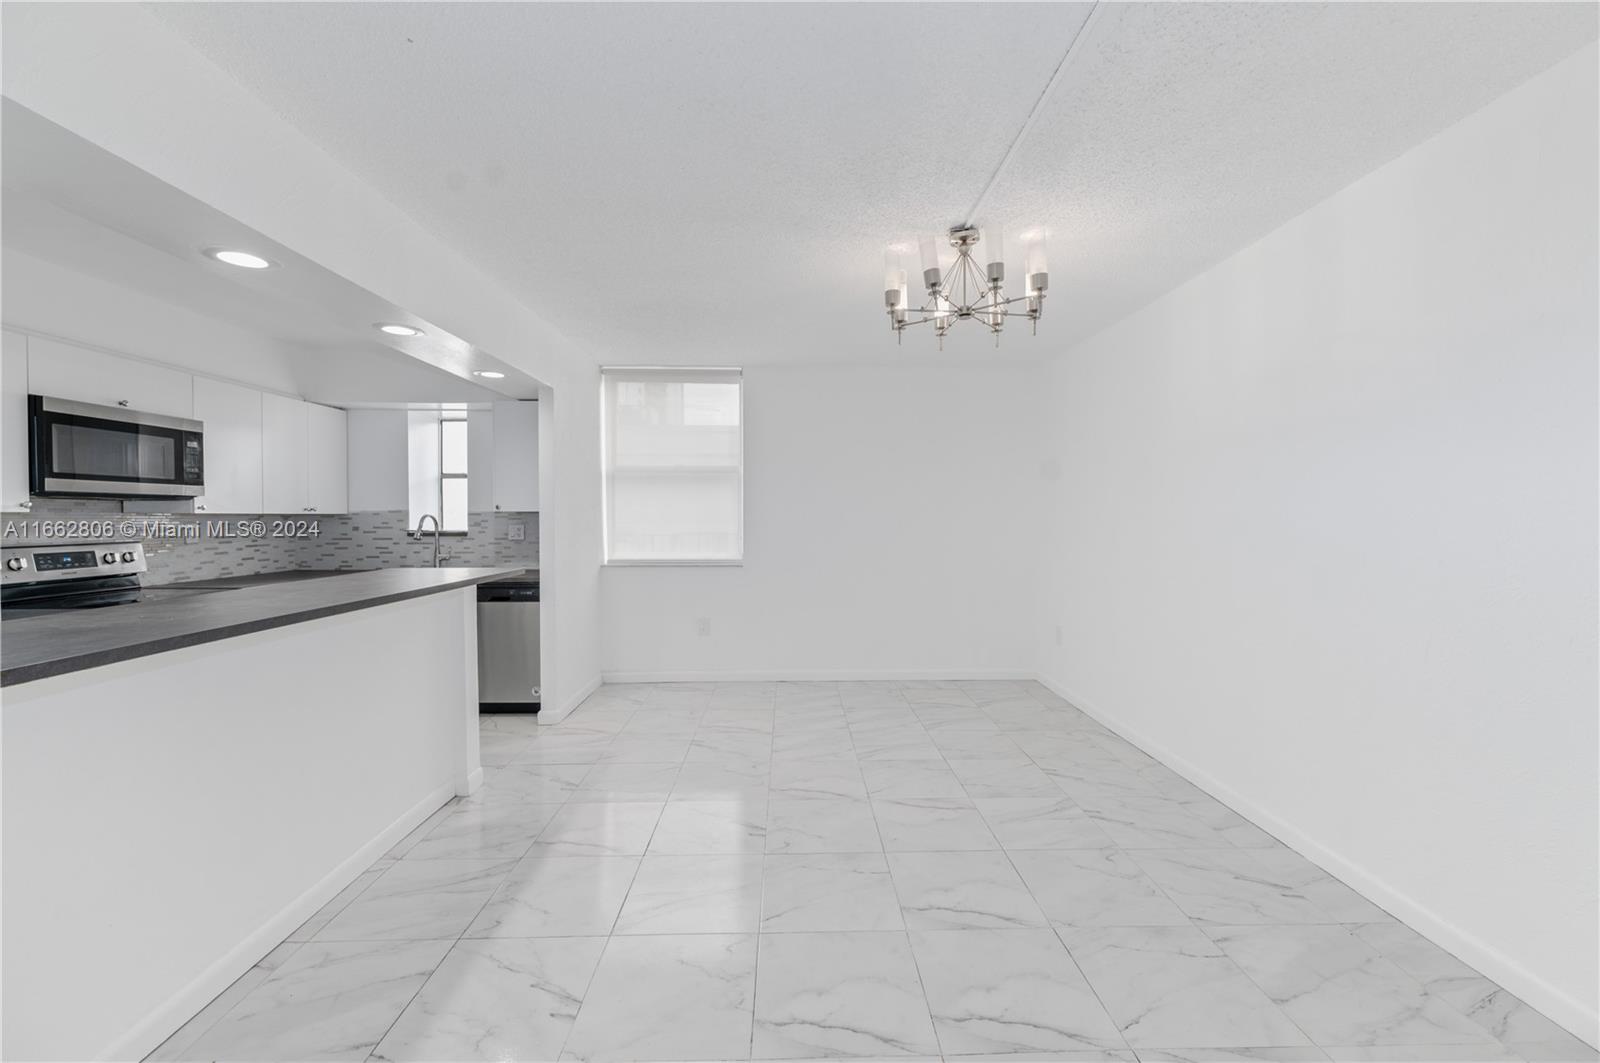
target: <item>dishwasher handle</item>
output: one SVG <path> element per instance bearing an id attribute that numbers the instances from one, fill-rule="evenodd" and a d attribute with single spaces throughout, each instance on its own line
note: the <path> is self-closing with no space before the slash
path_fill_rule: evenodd
<path id="1" fill-rule="evenodd" d="M 483 584 L 478 586 L 477 601 L 481 603 L 495 602 L 512 603 L 538 603 L 540 599 L 538 584 Z"/>

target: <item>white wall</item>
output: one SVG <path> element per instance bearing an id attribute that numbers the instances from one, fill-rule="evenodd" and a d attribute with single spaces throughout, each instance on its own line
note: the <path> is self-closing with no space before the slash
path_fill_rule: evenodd
<path id="1" fill-rule="evenodd" d="M 1591 1042 L 1596 1037 L 1596 486 L 1596 50 L 1593 45 L 1056 361 L 1048 382 L 1050 448 L 1061 469 L 1048 522 L 1052 571 L 1037 627 L 1044 673 L 1062 690 Z"/>
<path id="2" fill-rule="evenodd" d="M 918 366 L 834 366 L 760 366 L 745 370 L 745 561 L 742 567 L 609 567 L 601 575 L 604 628 L 603 668 L 608 677 L 703 676 L 1027 675 L 1033 672 L 1031 582 L 1037 544 L 1035 373 L 1016 366 L 935 370 Z M 710 636 L 697 635 L 698 619 L 710 619 Z"/>

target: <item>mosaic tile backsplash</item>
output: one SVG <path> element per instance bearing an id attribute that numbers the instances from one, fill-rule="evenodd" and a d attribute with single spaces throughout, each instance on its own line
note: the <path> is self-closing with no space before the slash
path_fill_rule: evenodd
<path id="1" fill-rule="evenodd" d="M 131 521 L 140 527 L 149 570 L 144 582 L 153 586 L 198 579 L 211 579 L 296 569 L 362 568 L 429 565 L 432 560 L 432 539 L 419 542 L 410 537 L 405 510 L 355 512 L 350 514 L 303 516 L 119 513 L 115 504 L 92 500 L 36 499 L 32 511 L 0 513 L 4 545 L 46 542 L 120 539 L 121 534 L 33 534 L 41 523 L 82 521 L 116 526 Z M 445 537 L 441 544 L 442 564 L 457 566 L 539 566 L 539 513 L 485 512 L 471 514 L 466 535 Z M 233 530 L 250 521 L 313 521 L 316 532 L 295 536 L 223 535 L 209 533 L 224 519 Z M 522 522 L 525 538 L 515 542 L 509 537 L 514 523 Z"/>

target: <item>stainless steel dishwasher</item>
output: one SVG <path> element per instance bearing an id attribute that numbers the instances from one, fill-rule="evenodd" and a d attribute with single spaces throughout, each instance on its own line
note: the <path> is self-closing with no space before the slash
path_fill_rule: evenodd
<path id="1" fill-rule="evenodd" d="M 536 577 L 519 577 L 478 585 L 477 600 L 479 700 L 481 712 L 538 713 L 540 702 L 540 603 L 539 582 Z"/>

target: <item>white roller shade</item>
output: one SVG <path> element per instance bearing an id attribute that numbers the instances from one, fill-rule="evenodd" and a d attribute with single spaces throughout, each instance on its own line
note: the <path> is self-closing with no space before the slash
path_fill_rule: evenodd
<path id="1" fill-rule="evenodd" d="M 606 556 L 612 562 L 728 562 L 742 559 L 742 377 L 739 369 L 664 369 L 610 368 L 603 370 L 603 450 Z"/>

